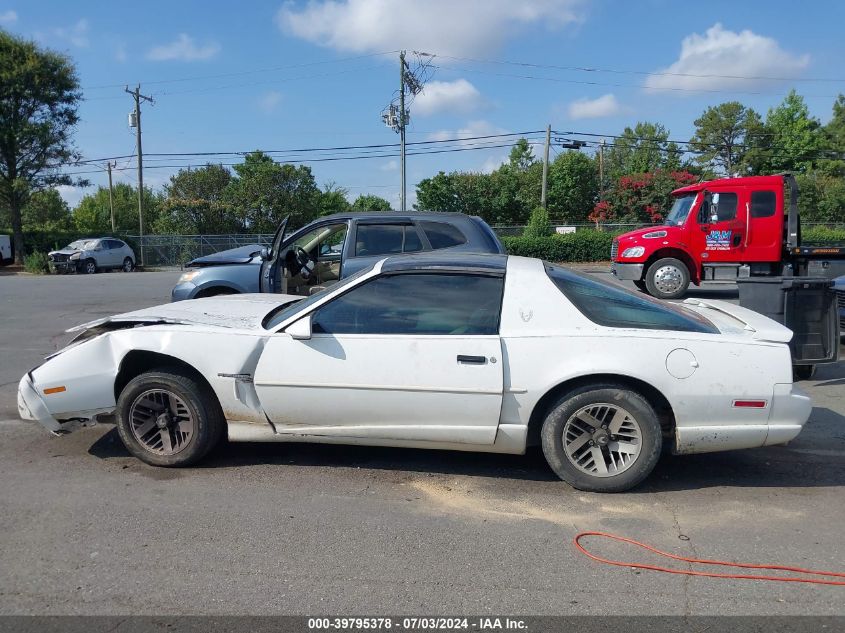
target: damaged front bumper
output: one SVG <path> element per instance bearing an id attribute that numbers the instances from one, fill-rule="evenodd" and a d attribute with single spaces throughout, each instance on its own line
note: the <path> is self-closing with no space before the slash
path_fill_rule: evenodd
<path id="1" fill-rule="evenodd" d="M 29 372 L 20 380 L 17 401 L 19 414 L 22 419 L 36 421 L 52 433 L 57 435 L 66 434 L 83 427 L 91 426 L 97 423 L 97 416 L 109 412 L 105 410 L 89 412 L 83 412 L 70 416 L 66 419 L 58 420 L 51 415 L 43 399 L 39 394 L 33 382 Z"/>

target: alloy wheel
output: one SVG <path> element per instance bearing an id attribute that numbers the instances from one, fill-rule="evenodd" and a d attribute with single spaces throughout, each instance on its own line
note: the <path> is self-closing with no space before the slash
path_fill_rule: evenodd
<path id="1" fill-rule="evenodd" d="M 161 455 L 173 455 L 184 449 L 190 442 L 196 431 L 196 421 L 184 400 L 171 391 L 160 389 L 151 389 L 140 394 L 132 403 L 129 410 L 129 421 L 134 438 L 148 451 Z"/>
<path id="2" fill-rule="evenodd" d="M 581 471 L 594 477 L 609 477 L 618 475 L 627 470 L 635 463 L 642 449 L 642 432 L 639 424 L 632 414 L 625 409 L 611 403 L 599 403 L 586 406 L 580 409 L 571 416 L 563 428 L 563 447 L 568 460 Z"/>

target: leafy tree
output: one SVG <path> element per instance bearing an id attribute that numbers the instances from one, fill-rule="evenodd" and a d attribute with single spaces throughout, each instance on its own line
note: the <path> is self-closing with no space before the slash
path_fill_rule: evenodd
<path id="1" fill-rule="evenodd" d="M 320 193 L 310 167 L 276 163 L 263 152 L 257 151 L 246 155 L 244 162 L 234 167 L 237 176 L 228 189 L 227 200 L 238 210 L 241 230 L 253 232 L 274 232 L 283 217 L 290 215 L 289 228 L 295 228 L 311 221 L 318 216 Z"/>
<path id="2" fill-rule="evenodd" d="M 76 70 L 68 57 L 39 47 L 35 44 L 0 30 L 0 206 L 8 206 L 12 228 L 16 263 L 23 264 L 24 251 L 22 210 L 30 196 L 35 192 L 60 184 L 72 184 L 72 178 L 59 172 L 59 166 L 79 158 L 71 138 L 78 120 L 77 109 L 81 96 Z"/>
<path id="3" fill-rule="evenodd" d="M 375 195 L 369 194 L 364 195 L 359 195 L 352 204 L 351 209 L 354 211 L 391 211 L 391 203 L 385 199 Z"/>
<path id="4" fill-rule="evenodd" d="M 526 139 L 520 138 L 514 145 L 511 150 L 509 156 L 509 165 L 514 169 L 524 171 L 530 168 L 536 161 L 532 148 Z"/>
<path id="5" fill-rule="evenodd" d="M 50 188 L 32 194 L 22 210 L 22 222 L 24 230 L 70 230 L 73 225 L 73 219 L 69 207 L 56 189 Z"/>
<path id="6" fill-rule="evenodd" d="M 89 234 L 108 234 L 112 232 L 110 218 L 109 191 L 107 187 L 99 187 L 94 193 L 84 196 L 73 212 L 74 225 L 81 232 Z M 137 189 L 126 183 L 116 183 L 113 188 L 113 198 L 115 217 L 115 232 L 125 234 L 137 234 L 139 229 L 138 212 Z M 145 186 L 144 199 L 145 226 L 155 227 L 161 204 L 161 197 Z"/>
<path id="7" fill-rule="evenodd" d="M 805 174 L 798 174 L 796 178 L 800 193 L 799 204 L 802 219 L 806 221 L 835 222 L 842 222 L 845 218 L 845 180 L 839 176 L 816 171 Z"/>
<path id="8" fill-rule="evenodd" d="M 785 171 L 804 172 L 812 168 L 819 157 L 819 151 L 823 140 L 820 122 L 815 118 L 810 116 L 809 111 L 802 97 L 793 89 L 777 107 L 770 109 L 767 114 L 765 126 L 767 144 L 763 147 L 762 158 L 758 167 L 761 172 L 776 172 Z"/>
<path id="9" fill-rule="evenodd" d="M 763 125 L 760 117 L 752 108 L 747 108 L 738 102 L 732 101 L 709 107 L 703 113 L 694 123 L 696 130 L 690 142 L 690 149 L 701 153 L 694 159 L 700 166 L 714 170 L 717 174 L 730 176 L 739 173 L 747 174 L 751 166 L 746 161 L 746 157 L 751 155 L 763 132 Z"/>
<path id="10" fill-rule="evenodd" d="M 549 236 L 553 233 L 548 211 L 541 206 L 532 210 L 526 227 L 523 233 L 523 237 L 529 237 L 533 238 Z"/>
<path id="11" fill-rule="evenodd" d="M 182 169 L 170 178 L 170 183 L 164 186 L 164 192 L 168 198 L 188 200 L 202 200 L 210 202 L 222 202 L 225 198 L 227 189 L 232 179 L 232 173 L 221 164 L 208 164 L 196 169 Z"/>
<path id="12" fill-rule="evenodd" d="M 676 143 L 669 141 L 669 131 L 660 123 L 638 122 L 634 128 L 626 127 L 618 138 L 613 141 L 613 146 L 608 150 L 606 162 L 610 179 L 615 180 L 627 174 L 651 172 L 659 169 L 678 170 L 682 165 L 682 151 Z"/>
<path id="13" fill-rule="evenodd" d="M 598 196 L 599 190 L 597 167 L 593 159 L 577 151 L 570 151 L 558 155 L 549 166 L 547 199 L 549 212 L 554 218 L 569 222 L 583 222 L 593 207 Z"/>
<path id="14" fill-rule="evenodd" d="M 697 181 L 698 177 L 690 172 L 681 171 L 656 170 L 652 172 L 622 176 L 608 194 L 607 199 L 597 204 L 588 218 L 596 223 L 613 222 L 648 224 L 661 222 L 673 203 L 671 192 L 675 189 Z"/>
<path id="15" fill-rule="evenodd" d="M 319 214 L 323 216 L 347 211 L 351 208 L 348 199 L 348 190 L 342 187 L 337 186 L 335 182 L 328 182 L 320 193 L 319 198 Z"/>
<path id="16" fill-rule="evenodd" d="M 833 105 L 832 119 L 822 129 L 823 143 L 827 151 L 823 152 L 824 158 L 819 160 L 818 168 L 828 175 L 843 177 L 845 173 L 845 95 L 840 94 Z"/>

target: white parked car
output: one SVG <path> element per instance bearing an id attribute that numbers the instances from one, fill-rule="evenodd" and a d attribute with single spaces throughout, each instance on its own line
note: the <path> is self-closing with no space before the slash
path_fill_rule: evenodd
<path id="1" fill-rule="evenodd" d="M 82 239 L 74 241 L 62 249 L 48 253 L 49 264 L 52 271 L 61 273 L 74 272 L 93 274 L 101 270 L 110 269 L 119 269 L 130 273 L 135 267 L 136 259 L 133 250 L 123 241 L 116 238 L 105 237 L 101 238 Z"/>
<path id="2" fill-rule="evenodd" d="M 522 454 L 528 444 L 540 444 L 552 469 L 573 487 L 597 491 L 623 491 L 641 482 L 653 469 L 665 444 L 678 454 L 778 445 L 797 436 L 811 411 L 810 399 L 793 384 L 788 329 L 756 313 L 724 302 L 691 300 L 681 306 L 661 302 L 532 258 L 442 253 L 388 258 L 307 298 L 273 294 L 225 296 L 179 302 L 98 320 L 74 329 L 80 332 L 73 343 L 21 378 L 18 401 L 21 416 L 60 434 L 116 411 L 119 434 L 130 452 L 150 465 L 185 466 L 201 460 L 226 433 L 231 441 L 332 443 L 412 447 Z"/>

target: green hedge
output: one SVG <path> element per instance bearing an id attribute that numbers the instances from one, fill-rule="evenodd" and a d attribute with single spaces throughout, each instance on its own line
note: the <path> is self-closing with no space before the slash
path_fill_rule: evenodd
<path id="1" fill-rule="evenodd" d="M 581 262 L 604 261 L 609 260 L 614 233 L 591 230 L 582 230 L 575 233 L 562 235 L 557 234 L 541 237 L 501 237 L 500 239 L 509 254 L 543 259 L 554 262 Z"/>
<path id="2" fill-rule="evenodd" d="M 544 236 L 545 237 L 517 237 L 503 236 L 499 238 L 509 254 L 543 259 L 554 262 L 588 262 L 609 260 L 612 241 L 617 234 L 592 230 L 582 230 L 573 234 Z M 802 229 L 802 244 L 823 245 L 828 244 L 845 245 L 845 230 L 832 229 L 824 227 Z"/>
<path id="3" fill-rule="evenodd" d="M 833 229 L 825 227 L 814 227 L 812 228 L 803 228 L 801 234 L 801 240 L 803 244 L 818 245 L 830 244 L 841 245 L 845 245 L 845 230 L 839 229 Z"/>

